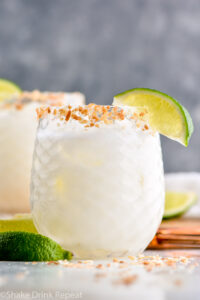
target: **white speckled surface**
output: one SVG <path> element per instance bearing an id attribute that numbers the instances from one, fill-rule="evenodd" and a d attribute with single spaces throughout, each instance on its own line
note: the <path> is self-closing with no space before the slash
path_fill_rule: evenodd
<path id="1" fill-rule="evenodd" d="M 196 262 L 200 262 L 200 252 L 194 251 L 187 252 L 183 251 L 170 252 L 146 251 L 144 255 L 168 255 L 185 255 L 189 253 L 194 255 L 188 265 L 180 264 L 175 268 L 171 267 L 155 267 L 149 273 L 143 265 L 133 265 L 123 268 L 123 264 L 111 262 L 111 267 L 100 269 L 95 268 L 87 269 L 67 268 L 62 265 L 48 265 L 44 263 L 38 263 L 33 265 L 32 263 L 25 264 L 24 262 L 0 262 L 0 299 L 100 299 L 131 299 L 176 300 L 180 299 L 185 300 L 199 300 L 200 290 L 199 282 L 200 274 L 199 266 L 195 266 Z M 137 275 L 137 279 L 129 285 L 121 284 L 119 279 L 128 274 L 132 274 Z M 104 267 L 108 261 L 96 261 L 94 265 L 103 264 Z M 132 260 L 126 259 L 130 264 Z"/>

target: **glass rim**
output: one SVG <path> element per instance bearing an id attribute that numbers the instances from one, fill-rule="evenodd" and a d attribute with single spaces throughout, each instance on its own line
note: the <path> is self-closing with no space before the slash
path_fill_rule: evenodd
<path id="1" fill-rule="evenodd" d="M 11 97 L 2 101 L 0 104 L 0 110 L 7 109 L 15 108 L 16 110 L 20 110 L 27 106 L 28 105 L 33 104 L 37 104 L 41 106 L 49 105 L 52 106 L 56 106 L 60 107 L 64 105 L 65 105 L 65 98 L 71 96 L 81 95 L 85 96 L 79 92 L 57 92 L 45 91 L 33 90 L 31 91 L 23 91 L 19 94 L 15 95 L 15 94 Z"/>
<path id="2" fill-rule="evenodd" d="M 56 120 L 67 124 L 70 121 L 77 121 L 86 128 L 93 127 L 100 127 L 101 124 L 110 125 L 118 121 L 125 121 L 123 120 L 135 121 L 137 127 L 141 127 L 138 124 L 142 121 L 144 128 L 149 129 L 149 127 L 146 122 L 145 118 L 147 113 L 148 113 L 146 109 L 142 107 L 142 110 L 138 111 L 135 108 L 126 106 L 102 105 L 91 103 L 90 104 L 80 105 L 75 106 L 71 105 L 57 106 L 43 106 L 36 109 L 37 114 L 39 121 L 46 120 L 44 119 L 52 120 Z"/>

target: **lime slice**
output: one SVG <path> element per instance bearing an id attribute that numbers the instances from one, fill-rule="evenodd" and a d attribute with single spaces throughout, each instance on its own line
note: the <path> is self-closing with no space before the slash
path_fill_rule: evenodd
<path id="1" fill-rule="evenodd" d="M 21 90 L 19 86 L 18 86 L 14 83 L 8 80 L 0 78 L 0 102 L 4 100 L 8 100 L 12 98 L 12 97 L 16 97 L 20 95 L 22 91 Z"/>
<path id="2" fill-rule="evenodd" d="M 11 231 L 12 232 L 6 232 L 0 233 L 0 260 L 7 261 L 52 261 L 68 259 L 69 260 L 73 257 L 72 253 L 61 248 L 62 247 L 49 238 L 35 233 Z"/>
<path id="3" fill-rule="evenodd" d="M 188 143 L 193 131 L 193 125 L 192 120 L 188 112 L 178 101 L 171 97 L 159 91 L 145 88 L 134 88 L 136 89 L 129 90 L 115 96 L 114 98 L 113 105 L 123 106 L 121 105 L 134 106 L 144 107 L 148 110 L 149 116 L 149 121 L 151 128 L 168 137 L 179 142 L 185 146 L 188 146 Z"/>
<path id="4" fill-rule="evenodd" d="M 183 193 L 179 192 L 166 192 L 165 201 L 165 209 L 163 218 L 170 218 L 178 216 L 184 213 L 195 203 L 197 199 L 197 195 L 195 193 L 191 192 L 187 192 Z"/>
<path id="5" fill-rule="evenodd" d="M 0 232 L 13 231 L 21 231 L 37 233 L 37 231 L 34 225 L 31 214 L 17 214 L 12 218 L 8 219 L 4 219 L 0 220 Z"/>

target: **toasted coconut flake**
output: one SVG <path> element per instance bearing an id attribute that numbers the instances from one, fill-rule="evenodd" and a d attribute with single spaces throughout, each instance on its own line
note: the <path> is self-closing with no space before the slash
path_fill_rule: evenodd
<path id="1" fill-rule="evenodd" d="M 37 108 L 36 111 L 39 119 L 45 118 L 49 113 L 55 118 L 61 121 L 65 120 L 67 122 L 72 120 L 77 121 L 81 124 L 83 124 L 85 128 L 89 128 L 94 127 L 98 128 L 105 124 L 106 125 L 110 125 L 116 122 L 125 120 L 125 118 L 130 121 L 134 120 L 136 127 L 144 131 L 149 129 L 149 126 L 145 122 L 140 115 L 133 112 L 131 110 L 126 113 L 121 107 L 111 106 L 106 106 L 96 105 L 92 103 L 84 106 L 79 106 L 74 108 L 70 105 L 63 107 L 54 108 L 53 110 L 51 106 Z"/>
<path id="2" fill-rule="evenodd" d="M 99 264 L 95 267 L 98 269 L 103 269 L 105 267 L 101 264 Z"/>

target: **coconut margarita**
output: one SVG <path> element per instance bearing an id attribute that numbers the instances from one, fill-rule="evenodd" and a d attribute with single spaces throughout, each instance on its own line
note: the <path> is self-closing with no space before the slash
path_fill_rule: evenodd
<path id="1" fill-rule="evenodd" d="M 164 208 L 164 183 L 162 157 L 159 137 L 160 133 L 187 146 L 193 131 L 192 119 L 187 111 L 178 101 L 163 93 L 155 90 L 140 88 L 133 89 L 119 94 L 114 97 L 113 106 L 84 105 L 84 95 L 77 93 L 58 93 L 22 92 L 18 86 L 4 79 L 0 79 L 0 134 L 1 138 L 0 161 L 0 212 L 22 212 L 28 210 L 29 186 L 34 140 L 36 136 L 31 179 L 31 202 L 33 219 L 39 233 L 49 237 L 60 243 L 63 247 L 74 252 L 77 258 L 102 258 L 112 256 L 134 255 L 143 251 L 153 237 L 161 221 Z M 35 110 L 39 120 L 38 130 L 36 135 L 36 129 L 38 123 Z"/>
<path id="2" fill-rule="evenodd" d="M 37 125 L 38 124 L 36 112 L 35 113 L 36 108 L 43 104 L 57 105 L 69 104 L 69 103 L 77 105 L 80 104 L 84 104 L 84 96 L 79 93 L 42 93 L 38 91 L 31 92 L 23 92 L 18 96 L 8 101 L 5 100 L 0 103 L 0 137 L 1 141 L 0 158 L 0 213 L 9 212 L 22 212 L 29 211 L 29 193 L 30 177 L 33 151 Z"/>
<path id="3" fill-rule="evenodd" d="M 124 108 L 91 104 L 86 106 L 54 108 L 49 106 L 38 110 L 39 124 L 35 146 L 32 174 L 31 193 L 31 201 L 33 218 L 39 232 L 53 239 L 66 248 L 74 252 L 77 257 L 86 258 L 98 257 L 119 256 L 138 253 L 144 250 L 153 237 L 161 221 L 164 207 L 164 184 L 163 167 L 159 136 L 157 132 L 152 131 L 146 119 L 146 109 L 138 113 L 130 108 Z"/>

